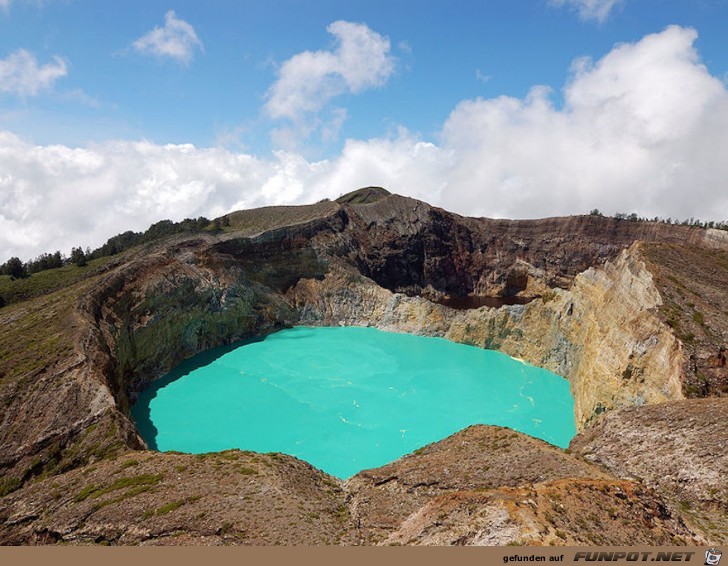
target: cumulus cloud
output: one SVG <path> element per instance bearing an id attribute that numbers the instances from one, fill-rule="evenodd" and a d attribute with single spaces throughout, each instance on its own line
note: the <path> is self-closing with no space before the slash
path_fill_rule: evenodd
<path id="1" fill-rule="evenodd" d="M 203 50 L 203 46 L 192 25 L 185 21 L 176 17 L 175 12 L 171 10 L 165 14 L 165 23 L 163 27 L 156 27 L 152 30 L 132 43 L 134 49 L 141 53 L 153 55 L 162 58 L 171 58 L 183 64 L 189 64 L 193 58 L 196 49 Z"/>
<path id="2" fill-rule="evenodd" d="M 42 251 L 60 249 L 67 252 L 72 245 L 97 246 L 114 234 L 128 229 L 139 230 L 162 218 L 180 219 L 188 216 L 219 215 L 236 206 L 255 206 L 267 202 L 260 194 L 260 186 L 272 176 L 269 169 L 250 156 L 217 149 L 199 149 L 189 145 L 159 145 L 144 141 L 138 142 L 115 141 L 85 148 L 71 148 L 59 145 L 35 146 L 9 133 L 1 133 L 0 138 L 0 249 L 4 255 L 34 256 Z"/>
<path id="3" fill-rule="evenodd" d="M 690 28 L 672 27 L 632 44 L 619 45 L 599 60 L 576 59 L 564 88 L 564 105 L 555 106 L 550 88 L 536 85 L 525 98 L 502 97 L 461 101 L 452 111 L 436 140 L 426 140 L 402 128 L 387 137 L 346 141 L 338 157 L 311 162 L 295 151 L 279 151 L 264 158 L 224 149 L 121 141 L 74 149 L 63 146 L 35 146 L 9 133 L 0 133 L 0 263 L 12 255 L 28 259 L 42 252 L 82 245 L 97 246 L 114 234 L 129 229 L 140 230 L 161 219 L 203 215 L 213 217 L 232 210 L 266 205 L 310 203 L 368 185 L 378 185 L 466 215 L 523 218 L 585 213 L 596 207 L 607 213 L 635 212 L 643 216 L 728 220 L 728 162 L 723 158 L 728 141 L 728 92 L 724 83 L 709 73 L 693 47 L 697 34 Z"/>
<path id="4" fill-rule="evenodd" d="M 536 216 L 562 214 L 597 207 L 611 212 L 627 209 L 646 215 L 720 217 L 728 218 L 728 195 L 721 189 L 728 167 L 721 155 L 728 137 L 728 94 L 723 83 L 708 73 L 692 45 L 698 34 L 691 28 L 670 27 L 661 33 L 650 35 L 635 44 L 619 45 L 599 61 L 577 60 L 564 90 L 565 104 L 560 110 L 553 105 L 548 88 L 535 87 L 524 100 L 507 97 L 460 102 L 445 124 L 441 144 L 455 152 L 458 160 L 447 177 L 450 188 L 442 203 L 460 209 L 505 216 Z M 466 185 L 477 189 L 468 191 L 457 190 Z"/>
<path id="5" fill-rule="evenodd" d="M 345 93 L 356 93 L 384 85 L 394 71 L 395 63 L 390 51 L 390 41 L 363 24 L 341 21 L 337 21 L 327 26 L 327 31 L 334 36 L 336 43 L 332 50 L 306 51 L 296 54 L 280 66 L 277 79 L 267 92 L 265 110 L 270 118 L 290 120 L 294 126 L 283 130 L 286 135 L 297 134 L 305 138 L 319 125 L 318 114 L 333 98 Z M 336 119 L 341 118 L 341 113 L 336 113 Z"/>
<path id="6" fill-rule="evenodd" d="M 41 90 L 48 88 L 58 79 L 67 75 L 67 66 L 63 59 L 57 56 L 52 57 L 52 62 L 39 66 L 37 59 L 28 51 L 24 49 L 18 49 L 4 59 L 0 59 L 0 92 L 12 93 L 22 96 L 34 96 Z"/>
<path id="7" fill-rule="evenodd" d="M 551 4 L 558 7 L 567 6 L 578 13 L 579 17 L 584 21 L 592 20 L 602 24 L 609 16 L 612 10 L 616 5 L 620 4 L 623 0 L 550 0 Z"/>

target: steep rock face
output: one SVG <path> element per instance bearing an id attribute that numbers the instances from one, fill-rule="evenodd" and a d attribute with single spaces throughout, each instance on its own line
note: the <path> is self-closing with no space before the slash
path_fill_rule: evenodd
<path id="1" fill-rule="evenodd" d="M 514 221 L 463 217 L 410 198 L 391 195 L 372 203 L 342 207 L 340 214 L 346 226 L 337 238 L 342 244 L 336 255 L 344 257 L 363 274 L 389 290 L 414 295 L 469 294 L 509 296 L 527 291 L 528 272 L 549 287 L 569 288 L 577 274 L 614 258 L 635 241 L 666 242 L 707 247 L 728 247 L 728 243 L 704 230 L 644 222 L 631 222 L 593 216 Z"/>
<path id="2" fill-rule="evenodd" d="M 578 275 L 570 291 L 559 291 L 521 307 L 508 307 L 506 312 L 513 313 L 502 327 L 480 323 L 476 315 L 468 313 L 445 334 L 447 338 L 495 348 L 553 371 L 569 379 L 575 400 L 575 417 L 579 429 L 604 410 L 619 407 L 661 402 L 682 397 L 681 384 L 683 357 L 680 343 L 657 315 L 655 309 L 662 301 L 642 260 L 639 245 L 635 245 L 601 268 L 591 268 Z"/>
<path id="3" fill-rule="evenodd" d="M 6 309 L 2 314 L 2 327 L 12 342 L 3 349 L 4 372 L 0 379 L 0 402 L 3 408 L 0 422 L 0 496 L 38 477 L 57 474 L 100 458 L 109 457 L 131 447 L 140 447 L 133 424 L 116 410 L 116 400 L 107 382 L 106 373 L 110 366 L 107 355 L 99 356 L 99 343 L 89 331 L 84 319 L 73 307 L 72 295 L 64 291 L 62 300 L 43 297 Z M 91 289 L 85 285 L 82 291 Z"/>
<path id="4" fill-rule="evenodd" d="M 10 491 L 30 480 L 56 473 L 143 445 L 128 414 L 137 392 L 188 357 L 213 347 L 264 334 L 293 323 L 297 317 L 283 297 L 268 285 L 284 284 L 301 276 L 315 277 L 324 267 L 309 260 L 313 253 L 299 242 L 283 239 L 283 244 L 273 245 L 265 239 L 245 239 L 248 253 L 241 258 L 232 256 L 224 250 L 236 246 L 235 239 L 223 241 L 210 235 L 193 239 L 176 238 L 147 250 L 114 269 L 52 299 L 53 295 L 12 307 L 2 313 L 9 334 L 26 337 L 33 342 L 10 353 L 14 373 L 0 381 L 0 395 L 4 408 L 0 429 L 0 467 L 3 471 L 0 494 Z M 268 271 L 259 269 L 253 258 L 266 262 L 266 252 L 278 261 L 267 261 Z M 223 250 L 214 249 L 214 244 L 222 244 Z"/>
<path id="5" fill-rule="evenodd" d="M 109 366 L 104 372 L 116 395 L 121 411 L 127 411 L 129 400 L 150 381 L 159 377 L 186 358 L 217 346 L 268 333 L 294 323 L 299 317 L 281 293 L 303 277 L 321 277 L 327 267 L 310 246 L 308 235 L 319 230 L 319 222 L 288 228 L 281 228 L 250 237 L 201 235 L 196 238 L 176 239 L 156 247 L 99 280 L 92 290 L 82 296 L 77 309 L 98 345 L 98 364 Z"/>

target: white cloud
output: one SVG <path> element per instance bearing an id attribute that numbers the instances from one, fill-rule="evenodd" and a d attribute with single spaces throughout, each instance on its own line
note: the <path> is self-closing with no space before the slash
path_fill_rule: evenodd
<path id="1" fill-rule="evenodd" d="M 481 82 L 486 83 L 490 81 L 492 77 L 491 76 L 484 73 L 479 69 L 476 69 L 475 76 L 476 80 L 480 81 Z"/>
<path id="2" fill-rule="evenodd" d="M 69 251 L 72 245 L 97 246 L 113 235 L 128 229 L 140 230 L 163 218 L 179 220 L 187 216 L 216 216 L 231 210 L 275 204 L 300 204 L 333 197 L 362 186 L 378 185 L 466 215 L 523 218 L 585 213 L 596 207 L 609 214 L 619 211 L 651 216 L 728 220 L 728 163 L 724 155 L 728 140 L 728 90 L 701 63 L 693 45 L 697 35 L 693 29 L 672 27 L 632 44 L 619 45 L 600 60 L 577 59 L 564 89 L 564 107 L 555 107 L 547 87 L 534 87 L 525 99 L 505 97 L 461 101 L 446 120 L 436 144 L 402 129 L 390 136 L 366 140 L 347 140 L 340 155 L 327 160 L 310 161 L 294 151 L 280 151 L 266 158 L 215 148 L 118 141 L 77 149 L 60 146 L 35 146 L 11 134 L 0 132 L 0 263 L 14 254 L 26 259 L 45 251 Z"/>
<path id="3" fill-rule="evenodd" d="M 41 90 L 48 88 L 58 79 L 67 75 L 67 67 L 65 61 L 57 56 L 52 57 L 52 62 L 39 66 L 37 60 L 31 53 L 24 49 L 19 49 L 4 59 L 0 59 L 0 92 L 6 92 L 24 96 L 34 96 Z"/>
<path id="4" fill-rule="evenodd" d="M 576 11 L 582 20 L 593 20 L 602 23 L 608 18 L 613 9 L 624 0 L 550 0 L 551 4 L 558 7 L 567 6 Z"/>
<path id="5" fill-rule="evenodd" d="M 261 205 L 268 202 L 259 193 L 261 185 L 272 176 L 270 167 L 247 155 L 233 153 L 220 149 L 199 149 L 189 145 L 159 145 L 144 141 L 138 142 L 113 141 L 85 148 L 74 149 L 60 145 L 35 146 L 9 133 L 1 133 L 0 138 L 0 247 L 3 256 L 17 255 L 26 258 L 46 250 L 60 249 L 66 252 L 74 245 L 97 246 L 110 236 L 127 229 L 140 230 L 162 218 L 180 219 L 187 216 L 220 215 L 238 203 Z"/>
<path id="6" fill-rule="evenodd" d="M 305 51 L 295 55 L 283 63 L 278 71 L 278 77 L 267 93 L 266 112 L 272 119 L 288 119 L 294 124 L 293 128 L 285 128 L 286 132 L 298 134 L 305 139 L 313 130 L 321 125 L 317 114 L 334 98 L 345 93 L 356 93 L 384 85 L 394 71 L 395 63 L 390 51 L 390 43 L 388 39 L 375 32 L 364 24 L 337 21 L 327 26 L 327 31 L 335 37 L 336 45 L 332 50 Z M 334 119 L 339 119 L 342 114 L 337 114 Z"/>
<path id="7" fill-rule="evenodd" d="M 457 164 L 448 174 L 450 189 L 442 203 L 460 209 L 505 216 L 538 216 L 562 214 L 597 207 L 610 212 L 627 209 L 646 215 L 719 217 L 728 218 L 728 195 L 721 187 L 728 172 L 728 164 L 721 155 L 728 138 L 728 94 L 723 84 L 705 70 L 692 45 L 697 35 L 693 29 L 670 27 L 661 33 L 650 35 L 635 44 L 617 46 L 600 61 L 577 60 L 572 77 L 564 89 L 565 107 L 559 110 L 552 105 L 547 88 L 535 87 L 525 100 L 506 97 L 465 101 L 458 105 L 445 125 L 441 144 L 457 153 Z M 466 185 L 478 190 L 459 191 Z"/>
<path id="8" fill-rule="evenodd" d="M 9 6 L 10 6 L 11 0 L 0 0 L 0 9 L 6 11 L 8 10 Z"/>
<path id="9" fill-rule="evenodd" d="M 132 46 L 141 53 L 150 54 L 162 58 L 170 58 L 184 64 L 190 63 L 193 58 L 196 49 L 203 50 L 203 44 L 199 39 L 192 25 L 185 21 L 177 18 L 174 11 L 170 10 L 165 15 L 165 27 L 157 27 L 133 42 Z"/>

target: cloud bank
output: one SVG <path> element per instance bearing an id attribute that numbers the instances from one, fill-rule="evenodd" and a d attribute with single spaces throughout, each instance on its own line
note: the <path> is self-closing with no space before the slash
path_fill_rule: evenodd
<path id="1" fill-rule="evenodd" d="M 98 246 L 114 234 L 129 229 L 139 230 L 160 219 L 219 215 L 232 210 L 266 205 L 306 203 L 337 196 L 361 186 L 378 185 L 466 215 L 523 218 L 585 213 L 596 207 L 606 213 L 633 212 L 648 216 L 728 220 L 728 159 L 728 92 L 724 83 L 709 73 L 693 46 L 698 34 L 691 28 L 671 27 L 631 44 L 617 45 L 600 60 L 578 59 L 573 63 L 563 89 L 564 105 L 557 108 L 547 87 L 535 85 L 527 96 L 464 100 L 453 109 L 436 140 L 426 140 L 402 128 L 390 136 L 365 140 L 347 140 L 338 157 L 311 162 L 295 151 L 281 151 L 262 157 L 222 149 L 123 141 L 113 141 L 89 147 L 35 146 L 9 133 L 0 133 L 0 263 L 15 254 L 27 260 L 42 252 L 82 245 Z M 371 78 L 356 84 L 371 84 Z"/>
<path id="2" fill-rule="evenodd" d="M 132 47 L 140 53 L 152 55 L 161 58 L 169 58 L 183 64 L 189 64 L 192 60 L 197 49 L 202 50 L 203 46 L 192 25 L 185 21 L 176 17 L 175 12 L 171 10 L 165 14 L 165 24 L 162 28 L 156 27 L 152 30 L 132 43 Z"/>

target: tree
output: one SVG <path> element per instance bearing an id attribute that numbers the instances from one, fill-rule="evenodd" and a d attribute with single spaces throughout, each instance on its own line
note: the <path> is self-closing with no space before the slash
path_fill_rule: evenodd
<path id="1" fill-rule="evenodd" d="M 0 296 L 0 308 L 4 307 L 6 304 L 6 303 L 2 296 Z"/>
<path id="2" fill-rule="evenodd" d="M 35 273 L 51 269 L 58 268 L 63 266 L 63 260 L 61 256 L 60 251 L 56 251 L 54 254 L 44 253 L 38 256 L 35 260 L 31 260 L 26 263 L 26 268 L 29 273 Z"/>
<path id="3" fill-rule="evenodd" d="M 5 266 L 5 270 L 8 275 L 15 279 L 28 277 L 28 273 L 26 267 L 18 257 L 12 257 L 6 262 Z"/>
<path id="4" fill-rule="evenodd" d="M 70 258 L 71 262 L 80 267 L 87 266 L 87 260 L 86 255 L 81 247 L 74 247 L 72 249 Z"/>

